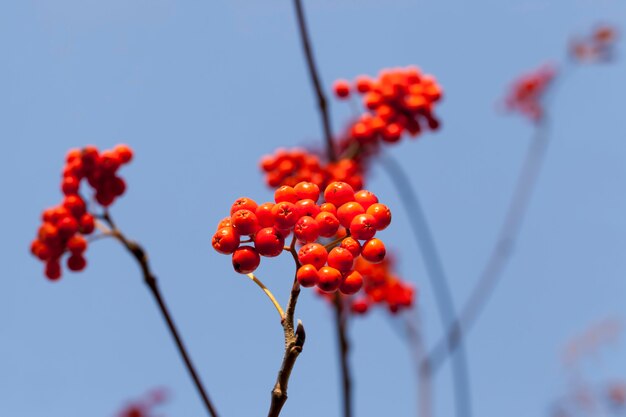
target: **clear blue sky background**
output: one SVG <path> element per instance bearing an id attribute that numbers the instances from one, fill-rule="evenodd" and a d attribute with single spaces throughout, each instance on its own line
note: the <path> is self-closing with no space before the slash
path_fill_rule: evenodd
<path id="1" fill-rule="evenodd" d="M 25 0 L 0 3 L 0 113 L 2 209 L 0 304 L 0 416 L 25 417 L 111 416 L 126 399 L 136 397 L 154 386 L 167 386 L 174 396 L 165 409 L 168 416 L 202 416 L 203 409 L 134 262 L 115 242 L 101 241 L 89 248 L 87 270 L 52 284 L 43 277 L 42 265 L 27 253 L 43 208 L 59 202 L 59 174 L 66 149 L 91 143 L 105 148 L 124 141 L 136 149 L 136 160 L 122 172 L 129 185 L 127 194 L 114 205 L 113 214 L 123 229 L 146 246 L 170 306 L 212 397 L 224 416 L 264 415 L 282 354 L 282 335 L 275 311 L 254 285 L 232 271 L 229 258 L 213 252 L 208 241 L 235 198 L 246 195 L 264 202 L 271 199 L 256 166 L 260 156 L 278 147 L 320 143 L 320 127 L 289 1 L 125 0 Z M 587 31 L 597 22 L 624 23 L 626 6 L 617 0 L 333 1 L 305 2 L 324 85 L 329 88 L 334 79 L 375 73 L 383 67 L 416 64 L 437 77 L 447 93 L 438 111 L 444 128 L 417 141 L 405 140 L 391 151 L 409 171 L 421 196 L 443 256 L 457 305 L 465 300 L 490 249 L 505 208 L 532 129 L 522 118 L 499 114 L 496 105 L 512 78 L 548 60 L 563 60 L 569 36 Z M 514 258 L 501 286 L 468 340 L 474 411 L 480 417 L 546 416 L 551 402 L 566 391 L 568 378 L 559 358 L 565 344 L 602 318 L 624 319 L 626 287 L 626 155 L 624 113 L 626 92 L 624 52 L 616 63 L 580 68 L 563 83 L 554 102 L 553 143 Z M 379 310 L 351 326 L 357 416 L 415 416 L 415 382 L 409 354 L 385 312 Z M 293 375 L 284 416 L 339 416 L 339 389 L 331 311 L 309 291 L 304 291 L 296 314 L 306 324 L 308 339 Z M 395 223 L 382 237 L 398 249 L 402 275 L 420 287 L 419 303 L 430 344 L 441 334 L 432 293 L 399 201 L 383 172 L 375 166 L 369 186 L 394 209 Z M 619 340 L 583 362 L 581 373 L 597 383 L 626 375 L 626 354 Z M 285 303 L 292 274 L 290 259 L 265 260 L 257 272 Z M 436 415 L 453 416 L 448 366 L 436 377 Z M 335 130 L 341 129 L 350 109 L 334 102 L 331 108 Z"/>

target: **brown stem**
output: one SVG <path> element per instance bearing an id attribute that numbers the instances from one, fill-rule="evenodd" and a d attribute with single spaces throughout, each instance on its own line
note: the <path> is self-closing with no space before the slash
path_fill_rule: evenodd
<path id="1" fill-rule="evenodd" d="M 332 137 L 327 100 L 322 88 L 313 54 L 310 40 L 308 35 L 308 31 L 301 0 L 294 0 L 294 4 L 295 8 L 300 36 L 308 67 L 310 77 L 314 87 L 317 98 L 319 110 L 321 115 L 327 151 L 328 159 L 333 163 L 336 159 L 336 155 Z"/>
<path id="2" fill-rule="evenodd" d="M 341 369 L 342 383 L 343 417 L 352 417 L 352 400 L 351 375 L 348 362 L 349 344 L 347 337 L 347 316 L 344 311 L 344 306 L 340 295 L 337 293 L 334 301 L 335 319 L 339 352 L 340 365 Z"/>
<path id="3" fill-rule="evenodd" d="M 288 382 L 297 358 L 301 352 L 305 341 L 305 330 L 300 320 L 295 328 L 294 324 L 294 314 L 297 301 L 300 291 L 300 286 L 295 277 L 284 317 L 281 323 L 284 332 L 285 350 L 282 363 L 278 374 L 277 379 L 271 394 L 271 405 L 268 413 L 268 417 L 278 417 L 287 399 Z"/>
<path id="4" fill-rule="evenodd" d="M 122 243 L 127 250 L 135 259 L 140 266 L 145 284 L 148 286 L 158 305 L 164 319 L 176 344 L 180 354 L 209 414 L 213 417 L 218 417 L 217 412 L 210 399 L 189 356 L 175 324 L 159 289 L 156 277 L 152 272 L 150 268 L 147 255 L 144 249 L 137 243 L 126 238 L 116 226 L 108 212 L 105 212 L 101 218 L 110 226 L 112 236 Z"/>

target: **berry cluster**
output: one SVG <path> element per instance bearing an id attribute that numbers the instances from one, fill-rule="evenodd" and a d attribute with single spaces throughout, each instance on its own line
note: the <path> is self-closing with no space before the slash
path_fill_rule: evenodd
<path id="1" fill-rule="evenodd" d="M 609 61 L 613 58 L 615 45 L 617 40 L 617 30 L 610 26 L 603 25 L 597 27 L 590 35 L 580 39 L 576 39 L 571 42 L 570 53 L 573 59 L 579 62 L 604 62 Z"/>
<path id="2" fill-rule="evenodd" d="M 299 283 L 304 287 L 316 286 L 323 291 L 330 293 L 338 290 L 345 294 L 354 294 L 363 286 L 362 274 L 353 268 L 355 260 L 362 258 L 372 262 L 382 262 L 386 253 L 384 243 L 375 237 L 376 232 L 384 229 L 391 223 L 391 214 L 387 206 L 380 204 L 374 194 L 365 190 L 356 192 L 349 184 L 342 182 L 333 182 L 327 186 L 323 194 L 323 202 L 319 205 L 320 189 L 316 184 L 309 182 L 300 182 L 293 187 L 285 185 L 275 191 L 275 201 L 259 205 L 251 199 L 244 197 L 237 200 L 231 208 L 231 215 L 220 222 L 211 242 L 215 250 L 224 254 L 232 254 L 233 268 L 240 273 L 251 273 L 260 265 L 260 256 L 276 257 L 284 250 L 293 250 L 285 247 L 285 240 L 293 233 L 294 244 L 299 243 L 297 254 L 298 268 L 296 276 Z M 243 242 L 240 236 L 249 236 L 249 240 Z M 320 243 L 320 239 L 326 239 L 328 243 Z M 242 247 L 241 243 L 252 243 Z"/>
<path id="3" fill-rule="evenodd" d="M 81 182 L 84 178 L 94 191 L 94 198 L 102 206 L 109 206 L 115 199 L 123 194 L 126 187 L 124 181 L 116 175 L 119 167 L 132 159 L 132 151 L 127 145 L 119 145 L 113 149 L 101 152 L 93 146 L 71 150 L 67 153 L 61 186 L 64 197 L 62 204 L 46 209 L 42 215 L 42 224 L 38 230 L 37 238 L 31 243 L 31 253 L 46 263 L 45 274 L 51 280 L 58 280 L 61 276 L 60 258 L 68 251 L 67 267 L 72 271 L 79 271 L 85 268 L 86 264 L 84 253 L 87 248 L 87 241 L 84 236 L 93 233 L 95 226 L 94 216 L 87 209 L 87 204 L 79 192 Z"/>
<path id="4" fill-rule="evenodd" d="M 533 121 L 538 122 L 543 118 L 544 111 L 542 103 L 543 98 L 556 75 L 556 69 L 550 65 L 544 65 L 538 69 L 521 77 L 521 78 L 514 82 L 508 94 L 505 99 L 505 104 L 510 111 L 516 111 L 528 117 Z"/>
<path id="5" fill-rule="evenodd" d="M 266 174 L 266 182 L 271 187 L 277 187 L 283 185 L 294 186 L 300 182 L 312 182 L 322 189 L 326 188 L 328 184 L 334 181 L 346 182 L 356 189 L 361 189 L 363 185 L 363 170 L 361 164 L 351 159 L 344 159 L 323 165 L 317 156 L 301 149 L 286 150 L 280 149 L 273 155 L 264 156 L 260 164 L 261 168 Z"/>
<path id="6" fill-rule="evenodd" d="M 435 131 L 440 124 L 433 114 L 434 104 L 442 98 L 442 91 L 433 76 L 422 74 L 418 67 L 407 67 L 384 70 L 380 72 L 378 79 L 372 79 L 366 76 L 357 77 L 353 85 L 344 80 L 336 81 L 334 85 L 335 95 L 340 98 L 348 98 L 353 91 L 363 95 L 363 103 L 370 112 L 365 113 L 352 125 L 351 136 L 361 144 L 372 144 L 379 140 L 392 143 L 399 141 L 403 133 L 407 132 L 412 136 L 417 136 L 426 126 Z"/>

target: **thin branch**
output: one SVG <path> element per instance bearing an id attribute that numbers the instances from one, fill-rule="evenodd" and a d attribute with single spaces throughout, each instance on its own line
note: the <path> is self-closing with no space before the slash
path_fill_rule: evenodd
<path id="1" fill-rule="evenodd" d="M 382 154 L 380 159 L 382 163 L 398 192 L 399 196 L 408 215 L 414 236 L 422 253 L 423 258 L 433 290 L 438 311 L 445 330 L 455 321 L 456 314 L 446 274 L 423 209 L 407 175 L 398 163 L 389 154 Z M 457 354 L 453 355 L 452 372 L 455 396 L 455 404 L 457 416 L 471 417 L 471 402 L 468 365 L 465 350 L 460 341 L 457 345 L 458 350 Z M 448 350 L 452 353 L 452 346 L 446 346 Z"/>
<path id="2" fill-rule="evenodd" d="M 248 273 L 247 276 L 255 283 L 259 286 L 268 297 L 278 312 L 280 317 L 282 321 L 285 315 L 282 308 L 270 290 L 252 273 Z"/>
<path id="3" fill-rule="evenodd" d="M 310 77 L 316 93 L 319 111 L 321 116 L 325 139 L 328 158 L 332 163 L 337 159 L 333 142 L 327 101 L 319 77 L 308 33 L 307 25 L 303 9 L 301 0 L 294 0 L 296 14 L 300 36 L 308 67 Z"/>
<path id="4" fill-rule="evenodd" d="M 105 212 L 101 218 L 110 226 L 110 232 L 114 238 L 121 242 L 131 255 L 135 258 L 141 269 L 144 281 L 150 290 L 156 301 L 164 319 L 176 344 L 180 354 L 209 414 L 213 417 L 218 417 L 216 409 L 210 400 L 207 393 L 191 360 L 180 335 L 174 323 L 171 315 L 164 301 L 161 293 L 159 289 L 156 276 L 152 272 L 150 268 L 147 255 L 144 249 L 137 243 L 126 238 L 116 226 L 108 212 Z"/>
<path id="5" fill-rule="evenodd" d="M 277 379 L 271 394 L 271 405 L 268 413 L 268 417 L 278 417 L 287 399 L 288 382 L 297 358 L 301 352 L 305 341 L 305 332 L 301 321 L 298 321 L 297 326 L 294 326 L 294 316 L 296 305 L 300 291 L 300 286 L 295 277 L 284 317 L 281 323 L 284 333 L 285 350 L 282 363 L 278 374 Z"/>
<path id="6" fill-rule="evenodd" d="M 337 339 L 339 350 L 339 357 L 342 381 L 343 417 L 352 417 L 352 394 L 351 373 L 349 367 L 348 355 L 350 346 L 347 336 L 347 324 L 348 316 L 345 312 L 343 302 L 339 293 L 337 293 L 334 300 L 335 319 Z"/>
<path id="7" fill-rule="evenodd" d="M 528 208 L 532 194 L 545 159 L 549 143 L 548 126 L 547 120 L 543 119 L 537 126 L 531 141 L 512 196 L 505 218 L 490 256 L 469 298 L 460 315 L 448 329 L 445 335 L 436 345 L 429 355 L 429 360 L 434 372 L 445 362 L 447 355 L 459 345 L 463 333 L 467 333 L 471 327 L 476 321 L 495 289 L 503 274 L 504 270 L 510 259 Z"/>

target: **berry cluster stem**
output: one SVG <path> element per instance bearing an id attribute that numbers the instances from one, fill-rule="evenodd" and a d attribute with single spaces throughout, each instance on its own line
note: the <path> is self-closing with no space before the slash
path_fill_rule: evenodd
<path id="1" fill-rule="evenodd" d="M 299 319 L 296 326 L 294 326 L 294 316 L 296 305 L 300 292 L 300 286 L 295 276 L 286 310 L 281 323 L 284 333 L 285 350 L 282 363 L 278 374 L 277 379 L 271 394 L 271 405 L 268 413 L 268 417 L 278 417 L 287 399 L 287 392 L 289 379 L 297 358 L 302 351 L 305 340 L 305 331 L 301 321 Z"/>
<path id="2" fill-rule="evenodd" d="M 207 393 L 192 362 L 190 357 L 169 311 L 165 303 L 159 288 L 156 276 L 151 271 L 146 252 L 139 244 L 129 239 L 117 228 L 108 211 L 105 211 L 101 218 L 111 229 L 107 232 L 122 244 L 135 259 L 140 266 L 145 284 L 147 285 L 157 304 L 175 342 L 181 356 L 192 379 L 210 416 L 215 417 L 219 416 Z"/>
<path id="3" fill-rule="evenodd" d="M 294 0 L 296 14 L 300 36 L 308 67 L 310 77 L 314 87 L 317 98 L 319 110 L 322 120 L 328 158 L 332 162 L 336 161 L 336 157 L 335 148 L 333 142 L 327 100 L 322 88 L 312 50 L 310 39 L 308 33 L 307 25 L 301 0 Z"/>
<path id="4" fill-rule="evenodd" d="M 282 308 L 271 291 L 252 273 L 248 273 L 247 276 L 255 283 L 259 286 L 268 297 L 278 312 L 280 317 L 282 321 L 285 315 L 285 314 Z"/>
<path id="5" fill-rule="evenodd" d="M 335 297 L 334 304 L 337 339 L 339 350 L 339 356 L 342 380 L 343 417 L 352 417 L 352 382 L 348 358 L 350 345 L 347 336 L 347 321 L 348 317 L 345 313 L 343 303 L 338 292 Z"/>

